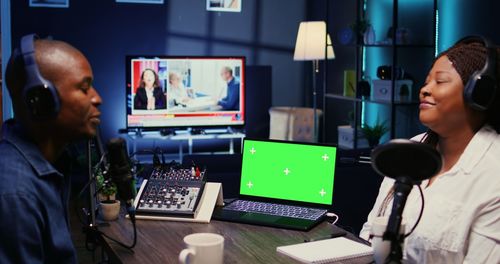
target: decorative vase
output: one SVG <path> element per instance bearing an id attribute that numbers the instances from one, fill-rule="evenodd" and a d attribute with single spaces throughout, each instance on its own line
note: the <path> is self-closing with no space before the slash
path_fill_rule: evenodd
<path id="1" fill-rule="evenodd" d="M 362 80 L 358 82 L 356 93 L 357 93 L 356 96 L 358 98 L 362 98 L 364 99 L 369 98 L 370 94 L 370 85 L 369 81 L 365 80 Z"/>
<path id="2" fill-rule="evenodd" d="M 108 221 L 112 221 L 117 219 L 119 215 L 120 209 L 120 201 L 118 200 L 104 200 L 106 201 L 101 201 L 100 206 L 103 220 Z"/>
<path id="3" fill-rule="evenodd" d="M 364 44 L 369 45 L 371 45 L 375 43 L 375 32 L 373 28 L 373 26 L 368 26 L 366 30 L 363 35 Z"/>

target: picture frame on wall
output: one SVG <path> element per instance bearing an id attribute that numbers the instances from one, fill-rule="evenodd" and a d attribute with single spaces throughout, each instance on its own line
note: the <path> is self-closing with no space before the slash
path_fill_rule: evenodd
<path id="1" fill-rule="evenodd" d="M 131 3 L 148 4 L 164 4 L 164 0 L 116 0 L 117 3 Z"/>
<path id="2" fill-rule="evenodd" d="M 68 8 L 69 6 L 69 0 L 30 0 L 29 2 L 29 6 L 32 7 L 40 7 L 59 8 Z"/>
<path id="3" fill-rule="evenodd" d="M 241 5 L 242 0 L 206 0 L 206 4 L 208 12 L 209 11 L 232 12 L 241 12 Z"/>

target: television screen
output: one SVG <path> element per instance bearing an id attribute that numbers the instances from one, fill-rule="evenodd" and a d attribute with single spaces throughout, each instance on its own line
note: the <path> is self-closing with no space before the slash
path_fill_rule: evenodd
<path id="1" fill-rule="evenodd" d="M 245 81 L 245 57 L 181 57 L 159 56 L 126 56 L 126 63 L 127 128 L 148 127 L 152 128 L 173 127 L 239 126 L 244 125 L 245 115 L 244 109 Z"/>

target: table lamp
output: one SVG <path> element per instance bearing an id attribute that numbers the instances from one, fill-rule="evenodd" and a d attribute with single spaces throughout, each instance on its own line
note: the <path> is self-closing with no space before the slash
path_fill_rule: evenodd
<path id="1" fill-rule="evenodd" d="M 335 57 L 330 37 L 326 30 L 326 23 L 323 21 L 306 21 L 300 23 L 296 41 L 294 56 L 294 61 L 313 61 L 313 100 L 314 122 L 313 133 L 315 140 L 317 137 L 317 115 L 316 111 L 317 105 L 316 99 L 317 95 L 316 88 L 316 75 L 319 71 L 319 60 L 334 59 Z"/>

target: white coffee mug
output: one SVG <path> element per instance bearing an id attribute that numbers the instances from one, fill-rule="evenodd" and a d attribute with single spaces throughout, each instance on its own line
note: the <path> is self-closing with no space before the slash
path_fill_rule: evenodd
<path id="1" fill-rule="evenodd" d="M 374 254 L 373 256 L 376 264 L 386 263 L 385 262 L 390 252 L 391 246 L 391 242 L 388 240 L 383 240 L 383 235 L 387 228 L 388 221 L 389 217 L 385 216 L 381 216 L 383 217 L 378 217 L 373 220 L 370 235 L 372 238 L 371 242 Z M 404 234 L 405 230 L 405 224 L 401 222 L 400 230 L 400 234 Z"/>
<path id="2" fill-rule="evenodd" d="M 210 233 L 195 233 L 185 236 L 183 240 L 186 246 L 186 248 L 181 251 L 179 255 L 179 262 L 183 264 L 187 263 L 192 264 L 223 264 L 224 237 L 218 234 Z"/>

